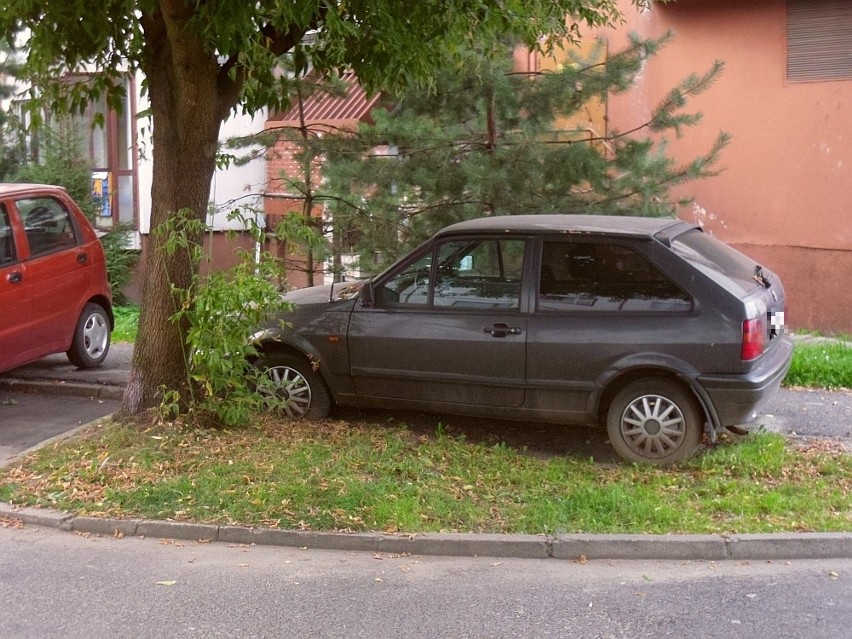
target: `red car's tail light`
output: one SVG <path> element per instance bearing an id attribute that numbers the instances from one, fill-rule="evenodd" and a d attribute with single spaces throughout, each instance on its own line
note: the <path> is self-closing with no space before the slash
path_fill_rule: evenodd
<path id="1" fill-rule="evenodd" d="M 752 360 L 760 356 L 765 349 L 766 343 L 766 332 L 764 322 L 759 319 L 751 319 L 743 322 L 741 356 L 741 360 Z"/>

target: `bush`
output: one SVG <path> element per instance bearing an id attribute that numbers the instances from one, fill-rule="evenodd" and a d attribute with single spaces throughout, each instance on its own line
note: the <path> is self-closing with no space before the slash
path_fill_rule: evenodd
<path id="1" fill-rule="evenodd" d="M 139 259 L 138 253 L 127 249 L 127 242 L 130 231 L 129 227 L 119 226 L 100 237 L 106 257 L 107 273 L 114 303 L 118 305 L 128 304 L 128 300 L 123 290 L 130 280 L 133 271 Z"/>

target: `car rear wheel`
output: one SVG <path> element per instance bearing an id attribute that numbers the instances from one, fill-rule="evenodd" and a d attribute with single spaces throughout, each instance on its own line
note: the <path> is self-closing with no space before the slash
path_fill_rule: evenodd
<path id="1" fill-rule="evenodd" d="M 98 367 L 103 363 L 109 351 L 111 330 L 110 321 L 105 310 L 100 305 L 93 303 L 87 303 L 78 320 L 70 350 L 66 353 L 69 360 L 74 366 L 84 369 Z"/>
<path id="2" fill-rule="evenodd" d="M 262 392 L 272 393 L 282 402 L 284 414 L 293 419 L 321 420 L 328 416 L 331 406 L 331 397 L 323 381 L 313 368 L 312 362 L 306 357 L 287 354 L 269 354 L 260 358 L 255 365 L 267 377 L 261 387 Z"/>
<path id="3" fill-rule="evenodd" d="M 617 453 L 627 461 L 662 465 L 679 462 L 693 455 L 701 441 L 703 422 L 702 412 L 695 399 L 681 386 L 671 380 L 647 378 L 629 383 L 616 395 L 609 408 L 607 418 L 607 428 L 610 441 Z"/>

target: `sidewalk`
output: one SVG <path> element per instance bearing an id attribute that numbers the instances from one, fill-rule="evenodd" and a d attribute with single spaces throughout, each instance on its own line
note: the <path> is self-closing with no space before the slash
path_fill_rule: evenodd
<path id="1" fill-rule="evenodd" d="M 98 368 L 86 370 L 78 369 L 69 362 L 65 354 L 54 354 L 30 364 L 0 374 L 0 389 L 11 391 L 82 397 L 93 397 L 98 399 L 121 400 L 130 374 L 133 351 L 133 345 L 128 343 L 113 343 L 104 364 Z"/>

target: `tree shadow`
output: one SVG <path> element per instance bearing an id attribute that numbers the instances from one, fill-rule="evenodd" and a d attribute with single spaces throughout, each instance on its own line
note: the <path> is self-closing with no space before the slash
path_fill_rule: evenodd
<path id="1" fill-rule="evenodd" d="M 356 425 L 362 423 L 376 424 L 391 427 L 402 427 L 417 435 L 434 438 L 439 428 L 453 437 L 461 437 L 470 442 L 487 445 L 503 444 L 523 454 L 542 459 L 561 457 L 592 460 L 596 463 L 608 465 L 619 463 L 619 458 L 608 443 L 605 429 L 579 425 L 567 425 L 485 418 L 396 410 L 339 407 L 334 410 L 334 416 Z"/>

